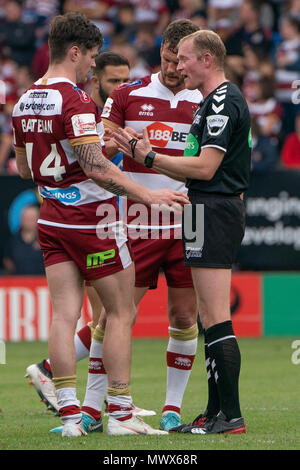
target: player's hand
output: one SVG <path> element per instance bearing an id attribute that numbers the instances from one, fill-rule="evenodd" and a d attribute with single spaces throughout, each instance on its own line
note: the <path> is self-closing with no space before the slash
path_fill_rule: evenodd
<path id="1" fill-rule="evenodd" d="M 151 144 L 148 137 L 147 129 L 143 129 L 143 135 L 142 139 L 133 138 L 131 134 L 130 134 L 124 129 L 119 128 L 114 132 L 113 136 L 115 141 L 118 146 L 119 150 L 127 155 L 132 156 L 134 159 L 143 164 L 146 156 L 148 152 L 152 150 Z M 135 139 L 135 142 L 132 140 Z"/>
<path id="2" fill-rule="evenodd" d="M 113 140 L 113 136 L 114 130 L 108 127 L 105 127 L 104 132 L 103 139 L 105 143 L 107 142 L 111 142 Z M 114 143 L 116 144 L 115 141 Z"/>
<path id="3" fill-rule="evenodd" d="M 125 127 L 124 130 L 126 132 L 132 136 L 132 138 L 141 139 L 143 138 L 143 134 L 141 133 L 139 133 L 133 129 L 129 127 Z"/>
<path id="4" fill-rule="evenodd" d="M 105 125 L 103 138 L 104 142 L 110 142 L 112 141 L 116 144 L 114 140 L 114 134 L 115 130 L 109 127 L 106 126 Z M 129 127 L 125 127 L 125 131 L 132 136 L 131 138 L 141 139 L 143 137 L 142 134 L 137 132 L 133 129 Z"/>
<path id="5" fill-rule="evenodd" d="M 182 212 L 184 204 L 190 204 L 188 196 L 179 191 L 164 189 L 159 190 L 154 190 L 150 191 L 150 201 L 151 205 L 158 205 L 160 210 L 165 210 L 173 212 Z"/>

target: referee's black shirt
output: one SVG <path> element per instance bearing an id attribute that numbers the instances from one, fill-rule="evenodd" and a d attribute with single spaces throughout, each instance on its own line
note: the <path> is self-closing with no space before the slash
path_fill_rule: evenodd
<path id="1" fill-rule="evenodd" d="M 194 156 L 199 155 L 202 149 L 208 147 L 214 147 L 225 152 L 223 159 L 213 178 L 209 181 L 196 179 L 187 179 L 186 186 L 191 190 L 228 195 L 238 195 L 242 193 L 248 188 L 250 176 L 251 152 L 251 139 L 250 116 L 247 104 L 242 94 L 237 86 L 230 82 L 223 82 L 204 99 L 197 110 L 187 139 L 184 156 Z"/>

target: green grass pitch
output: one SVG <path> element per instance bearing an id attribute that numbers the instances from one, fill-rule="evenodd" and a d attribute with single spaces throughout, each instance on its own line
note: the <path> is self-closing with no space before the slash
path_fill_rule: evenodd
<path id="1" fill-rule="evenodd" d="M 300 408 L 299 392 L 300 388 L 300 364 L 292 363 L 292 343 L 296 338 L 277 338 L 239 339 L 242 358 L 242 364 L 240 380 L 240 398 L 242 411 L 246 422 L 246 435 L 212 435 L 208 436 L 171 434 L 164 436 L 130 436 L 116 437 L 105 434 L 107 417 L 104 417 L 104 434 L 97 433 L 78 438 L 64 439 L 60 435 L 50 434 L 48 430 L 61 424 L 59 418 L 54 416 L 40 401 L 33 387 L 28 386 L 28 379 L 23 378 L 27 366 L 49 356 L 46 342 L 6 343 L 6 364 L 0 364 L 0 450 L 127 450 L 161 450 L 165 451 L 182 450 L 300 450 L 300 428 L 299 424 Z M 133 351 L 131 389 L 134 403 L 138 406 L 156 410 L 157 416 L 144 419 L 154 427 L 159 427 L 160 413 L 164 403 L 166 378 L 165 355 L 167 340 L 133 340 Z M 182 422 L 189 422 L 198 414 L 204 411 L 207 398 L 206 374 L 203 356 L 203 338 L 200 336 L 197 355 L 182 406 Z M 78 381 L 78 398 L 83 402 L 87 372 L 88 358 L 78 363 L 77 373 Z"/>

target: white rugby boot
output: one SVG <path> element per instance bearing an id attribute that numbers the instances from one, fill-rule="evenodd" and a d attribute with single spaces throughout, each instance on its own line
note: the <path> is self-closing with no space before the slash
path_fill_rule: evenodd
<path id="1" fill-rule="evenodd" d="M 55 391 L 55 387 L 52 378 L 52 374 L 44 366 L 43 360 L 42 362 L 37 364 L 33 364 L 27 367 L 26 371 L 25 378 L 29 378 L 36 390 L 41 399 L 46 405 L 50 409 L 58 413 L 58 405 Z"/>
<path id="2" fill-rule="evenodd" d="M 87 433 L 83 428 L 81 420 L 79 423 L 75 423 L 71 421 L 67 421 L 63 426 L 62 431 L 62 437 L 78 437 L 87 435 Z"/>
<path id="3" fill-rule="evenodd" d="M 108 417 L 107 434 L 110 435 L 159 435 L 168 434 L 168 432 L 152 428 L 152 427 L 143 421 L 141 417 L 132 415 L 132 417 L 124 421 L 120 421 L 110 416 Z"/>

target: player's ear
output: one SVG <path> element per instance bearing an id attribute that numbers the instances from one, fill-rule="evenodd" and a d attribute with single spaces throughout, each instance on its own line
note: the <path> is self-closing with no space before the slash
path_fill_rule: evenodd
<path id="1" fill-rule="evenodd" d="M 208 52 L 207 52 L 203 54 L 203 61 L 205 66 L 211 66 L 214 62 L 214 57 Z"/>
<path id="2" fill-rule="evenodd" d="M 96 75 L 92 75 L 91 77 L 91 81 L 93 88 L 95 87 L 99 87 L 99 79 Z"/>
<path id="3" fill-rule="evenodd" d="M 68 54 L 72 62 L 77 62 L 81 54 L 80 48 L 78 46 L 74 45 L 68 50 Z"/>

